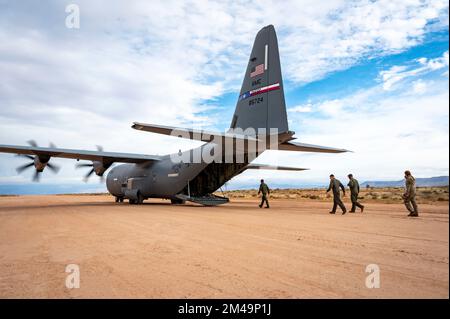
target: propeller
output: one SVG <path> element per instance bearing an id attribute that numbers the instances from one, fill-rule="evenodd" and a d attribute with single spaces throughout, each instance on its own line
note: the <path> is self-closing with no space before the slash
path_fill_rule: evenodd
<path id="1" fill-rule="evenodd" d="M 89 167 L 91 168 L 88 172 L 83 178 L 84 182 L 87 182 L 92 174 L 95 172 L 95 166 L 93 161 L 91 164 L 84 163 L 82 164 L 76 164 L 76 168 L 80 168 Z M 100 182 L 104 181 L 103 180 L 103 176 L 101 174 L 100 176 Z"/>
<path id="2" fill-rule="evenodd" d="M 50 156 L 45 155 L 41 156 L 37 155 L 34 156 L 26 154 L 18 154 L 19 158 L 20 157 L 26 158 L 32 161 L 17 167 L 16 170 L 18 173 L 22 173 L 25 170 L 31 167 L 35 166 L 35 172 L 32 179 L 34 182 L 38 182 L 40 179 L 40 175 L 47 166 L 53 173 L 58 173 L 60 167 L 56 165 L 49 163 Z M 34 147 L 38 147 L 37 143 L 33 139 L 27 142 L 30 146 Z M 53 148 L 55 147 L 53 143 L 50 143 L 50 147 Z"/>
<path id="3" fill-rule="evenodd" d="M 83 181 L 86 182 L 89 180 L 90 176 L 94 173 L 98 176 L 100 177 L 100 182 L 101 184 L 104 180 L 104 176 L 103 175 L 106 170 L 110 167 L 112 163 L 110 164 L 104 164 L 103 162 L 97 161 L 92 161 L 92 163 L 86 163 L 76 164 L 75 168 L 84 168 L 86 167 L 91 168 L 85 176 L 84 175 Z M 103 152 L 103 147 L 98 145 L 96 147 L 98 151 Z"/>

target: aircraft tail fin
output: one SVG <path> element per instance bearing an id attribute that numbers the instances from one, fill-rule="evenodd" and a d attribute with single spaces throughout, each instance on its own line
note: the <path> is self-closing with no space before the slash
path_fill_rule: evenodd
<path id="1" fill-rule="evenodd" d="M 255 39 L 235 111 L 230 128 L 235 129 L 240 128 L 244 130 L 251 128 L 258 132 L 258 129 L 265 128 L 268 135 L 272 128 L 272 133 L 283 133 L 288 132 L 288 125 L 280 62 L 277 39 L 274 27 L 270 25 L 260 30 Z"/>

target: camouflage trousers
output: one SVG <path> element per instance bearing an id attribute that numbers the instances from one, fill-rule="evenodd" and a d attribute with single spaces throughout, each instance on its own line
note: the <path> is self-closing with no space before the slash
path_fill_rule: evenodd
<path id="1" fill-rule="evenodd" d="M 412 196 L 404 198 L 404 202 L 405 206 L 410 213 L 418 213 L 418 208 L 417 204 L 415 200 L 415 196 Z"/>
<path id="2" fill-rule="evenodd" d="M 333 201 L 333 205 L 332 212 L 335 213 L 338 205 L 342 210 L 344 212 L 346 212 L 346 208 L 339 196 L 334 196 Z"/>
<path id="3" fill-rule="evenodd" d="M 266 194 L 262 194 L 261 202 L 259 206 L 262 207 L 265 201 L 266 204 L 266 207 L 269 207 L 269 203 L 267 197 L 267 195 Z"/>
<path id="4" fill-rule="evenodd" d="M 351 198 L 352 206 L 351 210 L 353 213 L 356 209 L 356 207 L 359 207 L 361 210 L 364 206 L 358 202 L 358 194 L 351 194 Z"/>

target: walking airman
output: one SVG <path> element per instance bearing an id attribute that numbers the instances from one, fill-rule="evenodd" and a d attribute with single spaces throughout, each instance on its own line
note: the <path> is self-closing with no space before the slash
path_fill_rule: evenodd
<path id="1" fill-rule="evenodd" d="M 340 190 L 341 188 L 343 192 L 343 196 L 345 196 L 345 189 L 342 183 L 337 179 L 335 177 L 332 173 L 330 176 L 330 182 L 329 186 L 327 190 L 327 194 L 331 189 L 333 193 L 333 207 L 331 212 L 330 210 L 330 214 L 335 214 L 338 205 L 342 210 L 342 214 L 344 215 L 347 211 L 345 206 L 340 198 Z"/>

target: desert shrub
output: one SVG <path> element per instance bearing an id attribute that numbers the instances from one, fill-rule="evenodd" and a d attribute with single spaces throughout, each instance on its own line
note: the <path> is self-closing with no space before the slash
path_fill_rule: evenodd
<path id="1" fill-rule="evenodd" d="M 315 195 L 309 195 L 309 198 L 315 200 L 315 199 L 319 199 L 319 196 Z"/>

